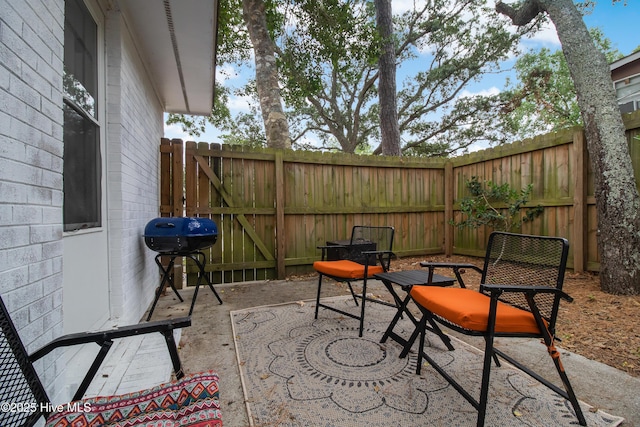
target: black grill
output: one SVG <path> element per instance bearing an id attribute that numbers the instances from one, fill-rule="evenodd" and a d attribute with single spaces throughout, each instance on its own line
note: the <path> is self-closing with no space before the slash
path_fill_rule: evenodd
<path id="1" fill-rule="evenodd" d="M 212 246 L 217 241 L 218 231 L 216 223 L 210 219 L 206 218 L 190 217 L 163 217 L 151 220 L 145 227 L 144 235 L 145 243 L 149 249 L 162 253 L 187 253 L 197 251 Z"/>

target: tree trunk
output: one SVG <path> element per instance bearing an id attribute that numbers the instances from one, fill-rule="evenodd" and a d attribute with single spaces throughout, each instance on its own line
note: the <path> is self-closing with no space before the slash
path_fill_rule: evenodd
<path id="1" fill-rule="evenodd" d="M 379 61 L 379 79 L 378 83 L 380 114 L 381 141 L 382 155 L 393 156 L 401 156 L 400 141 L 400 136 L 397 111 L 396 90 L 396 64 L 395 47 L 393 35 L 393 26 L 391 0 L 375 0 L 377 28 L 382 40 L 381 49 L 382 49 Z"/>
<path id="2" fill-rule="evenodd" d="M 595 46 L 581 17 L 572 0 L 529 0 L 518 10 L 499 2 L 496 7 L 498 11 L 509 16 L 516 25 L 520 25 L 531 15 L 546 11 L 554 23 L 573 79 L 584 124 L 587 147 L 594 173 L 596 206 L 598 217 L 598 230 L 597 237 L 600 262 L 600 280 L 603 291 L 616 294 L 640 294 L 640 198 L 636 185 L 624 127 L 611 80 L 610 69 L 603 54 Z"/>
<path id="3" fill-rule="evenodd" d="M 269 34 L 266 21 L 265 5 L 263 0 L 243 0 L 243 15 L 255 53 L 256 77 L 256 84 L 266 135 L 267 145 L 272 148 L 291 148 L 291 143 L 288 124 L 282 106 L 275 55 L 274 43 Z"/>

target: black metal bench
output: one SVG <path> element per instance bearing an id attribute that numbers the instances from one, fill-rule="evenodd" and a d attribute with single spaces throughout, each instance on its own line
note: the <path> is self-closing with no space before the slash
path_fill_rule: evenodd
<path id="1" fill-rule="evenodd" d="M 49 421 L 62 419 L 79 421 L 84 420 L 101 425 L 101 420 L 131 419 L 142 420 L 153 410 L 158 417 L 162 409 L 162 417 L 174 418 L 180 416 L 177 412 L 192 413 L 204 409 L 214 421 L 210 425 L 218 425 L 215 420 L 220 420 L 217 375 L 211 372 L 185 377 L 173 335 L 174 329 L 191 326 L 190 317 L 144 323 L 105 331 L 69 334 L 55 339 L 29 356 L 3 302 L 0 297 L 0 404 L 0 426 L 33 426 L 43 417 Z M 111 410 L 106 411 L 98 398 L 80 401 L 105 358 L 115 339 L 151 333 L 159 332 L 164 336 L 178 382 L 170 385 L 161 385 L 153 389 L 153 393 L 136 392 L 138 400 L 135 405 L 130 405 L 129 395 L 107 397 Z M 56 349 L 86 343 L 96 343 L 100 348 L 98 353 L 73 398 L 75 404 L 53 405 L 32 364 Z M 158 404 L 158 399 L 171 400 L 173 395 L 187 389 L 190 396 L 187 400 L 168 408 Z"/>

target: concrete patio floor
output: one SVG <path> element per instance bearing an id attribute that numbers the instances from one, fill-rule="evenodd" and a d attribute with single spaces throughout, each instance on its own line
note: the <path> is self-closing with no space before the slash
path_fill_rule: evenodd
<path id="1" fill-rule="evenodd" d="M 220 396 L 224 425 L 228 427 L 244 427 L 249 426 L 236 357 L 229 312 L 245 308 L 295 301 L 315 300 L 317 280 L 281 280 L 215 285 L 223 301 L 221 306 L 207 287 L 200 288 L 192 318 L 192 326 L 183 330 L 180 342 L 180 354 L 185 372 L 193 373 L 205 370 L 214 370 L 220 375 Z M 624 426 L 640 426 L 640 380 L 608 366 L 565 351 L 561 349 L 563 363 L 579 399 L 610 414 L 625 417 Z M 557 374 L 545 350 L 537 340 L 519 339 L 498 340 L 498 346 L 526 361 L 535 370 L 541 373 L 550 372 L 549 379 L 556 381 Z M 185 316 L 188 312 L 194 288 L 179 290 L 185 301 L 180 303 L 170 291 L 160 298 L 152 319 L 159 320 L 164 318 Z M 348 288 L 328 282 L 329 286 L 323 286 L 323 297 L 348 294 Z M 370 281 L 368 286 L 370 294 L 385 299 L 391 297 L 379 281 Z M 169 366 L 168 357 L 157 356 L 152 358 L 158 366 L 158 371 Z M 477 339 L 456 335 L 466 341 L 481 348 L 483 344 Z M 139 378 L 147 381 L 140 388 L 148 387 L 148 381 L 141 368 L 126 373 L 143 373 Z M 147 352 L 146 343 L 138 346 L 137 352 Z M 132 386 L 131 381 L 126 381 L 127 392 Z M 119 375 L 125 370 L 119 365 Z M 143 369 L 149 372 L 149 364 Z"/>

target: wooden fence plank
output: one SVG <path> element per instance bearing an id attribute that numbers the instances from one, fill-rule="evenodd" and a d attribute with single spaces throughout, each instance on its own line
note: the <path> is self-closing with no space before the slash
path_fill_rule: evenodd
<path id="1" fill-rule="evenodd" d="M 574 161 L 573 170 L 574 174 L 573 187 L 573 237 L 572 241 L 573 253 L 573 269 L 578 272 L 583 272 L 585 269 L 585 245 L 587 229 L 586 227 L 587 203 L 587 189 L 586 146 L 583 132 L 575 132 L 573 139 Z"/>
<path id="2" fill-rule="evenodd" d="M 275 235 L 278 236 L 287 234 L 285 230 L 284 187 L 284 166 L 282 153 L 277 153 L 275 159 L 275 194 L 276 220 Z M 285 239 L 276 239 L 276 275 L 278 279 L 283 279 L 286 277 L 285 264 Z"/>

